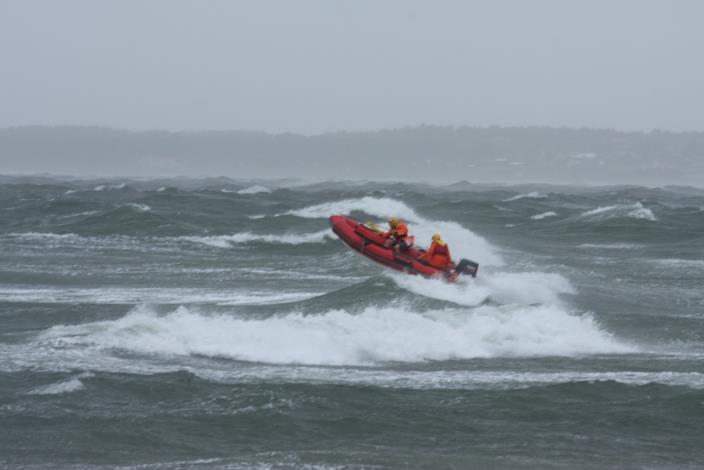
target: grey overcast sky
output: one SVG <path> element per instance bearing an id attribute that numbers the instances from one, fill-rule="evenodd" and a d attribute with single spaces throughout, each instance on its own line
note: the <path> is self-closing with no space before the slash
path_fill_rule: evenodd
<path id="1" fill-rule="evenodd" d="M 568 0 L 404 1 L 260 0 L 245 1 L 105 0 L 65 1 L 0 0 L 0 127 L 34 124 L 98 125 L 134 129 L 202 130 L 207 129 L 240 129 L 313 133 L 342 130 L 371 130 L 422 124 L 465 125 L 608 127 L 626 130 L 704 130 L 704 0 Z"/>

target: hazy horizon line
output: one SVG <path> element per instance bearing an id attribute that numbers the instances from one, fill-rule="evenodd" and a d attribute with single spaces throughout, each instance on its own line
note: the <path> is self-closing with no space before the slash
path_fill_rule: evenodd
<path id="1" fill-rule="evenodd" d="M 176 134 L 221 133 L 233 132 L 238 133 L 250 133 L 270 136 L 293 135 L 309 137 L 344 134 L 368 134 L 429 128 L 448 129 L 454 130 L 471 129 L 481 130 L 498 129 L 508 130 L 515 129 L 539 129 L 593 131 L 598 132 L 608 131 L 625 134 L 639 134 L 643 135 L 660 133 L 665 134 L 703 134 L 704 130 L 681 130 L 657 128 L 643 129 L 622 129 L 610 127 L 585 126 L 562 126 L 533 124 L 527 125 L 502 125 L 498 124 L 480 125 L 463 125 L 420 123 L 420 124 L 389 127 L 349 130 L 343 129 L 309 133 L 297 131 L 277 131 L 242 128 L 223 128 L 181 129 L 154 128 L 142 129 L 96 124 L 24 124 L 0 127 L 0 130 L 10 130 L 30 128 L 100 129 L 137 133 L 148 133 L 152 132 Z"/>
<path id="2" fill-rule="evenodd" d="M 546 188 L 577 188 L 590 189 L 634 187 L 652 189 L 663 188 L 686 188 L 698 190 L 704 190 L 704 185 L 664 183 L 660 184 L 632 183 L 559 183 L 543 181 L 513 182 L 475 182 L 465 179 L 449 181 L 432 181 L 416 179 L 401 180 L 397 179 L 353 178 L 341 179 L 331 178 L 271 177 L 249 177 L 237 178 L 225 175 L 202 175 L 198 176 L 180 175 L 150 176 L 126 175 L 83 175 L 46 172 L 32 173 L 20 172 L 14 173 L 0 172 L 0 178 L 43 178 L 66 182 L 119 181 L 124 184 L 126 180 L 142 183 L 166 180 L 183 180 L 188 181 L 211 180 L 227 180 L 237 183 L 267 183 L 291 181 L 299 184 L 275 186 L 269 189 L 287 189 L 327 183 L 378 184 L 386 183 L 390 184 L 413 185 L 419 184 L 438 188 L 463 185 L 473 186 L 477 188 L 514 188 L 540 186 Z"/>

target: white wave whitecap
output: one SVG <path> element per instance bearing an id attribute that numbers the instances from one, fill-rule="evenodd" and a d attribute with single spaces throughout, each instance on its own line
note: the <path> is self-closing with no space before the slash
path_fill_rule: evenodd
<path id="1" fill-rule="evenodd" d="M 644 207 L 640 201 L 633 204 L 619 204 L 610 206 L 598 207 L 594 209 L 586 211 L 581 214 L 584 217 L 597 217 L 602 218 L 625 217 L 655 222 L 657 219 L 651 209 Z"/>
<path id="2" fill-rule="evenodd" d="M 109 190 L 118 190 L 125 189 L 127 184 L 123 182 L 118 184 L 112 185 L 108 185 L 104 184 L 100 185 L 94 187 L 92 190 L 97 192 Z"/>
<path id="3" fill-rule="evenodd" d="M 511 202 L 523 199 L 542 199 L 547 198 L 547 195 L 542 194 L 537 192 L 531 192 L 523 194 L 518 194 L 514 196 L 507 199 L 503 200 L 503 202 Z"/>
<path id="4" fill-rule="evenodd" d="M 207 315 L 182 306 L 168 315 L 159 315 L 145 306 L 140 306 L 118 320 L 77 325 L 52 327 L 39 337 L 42 348 L 52 344 L 62 348 L 88 347 L 99 351 L 122 350 L 151 355 L 207 356 L 259 363 L 317 365 L 371 365 L 389 362 L 412 362 L 495 357 L 570 356 L 589 354 L 633 352 L 633 348 L 620 342 L 601 328 L 591 316 L 571 314 L 553 306 L 528 306 L 509 309 L 483 305 L 470 312 L 449 309 L 418 313 L 404 306 L 379 308 L 369 307 L 357 315 L 341 310 L 332 310 L 322 315 L 304 315 L 297 313 L 265 319 L 249 319 L 226 315 Z"/>
<path id="5" fill-rule="evenodd" d="M 636 243 L 586 243 L 577 245 L 577 248 L 590 249 L 611 249 L 618 250 L 639 249 L 645 247 L 645 245 Z"/>
<path id="6" fill-rule="evenodd" d="M 160 242 L 168 244 L 185 241 L 220 248 L 230 248 L 234 245 L 256 242 L 296 245 L 310 243 L 321 243 L 329 239 L 335 239 L 334 235 L 329 229 L 316 232 L 304 233 L 258 234 L 250 232 L 243 232 L 227 235 L 198 236 L 150 237 L 147 242 Z M 47 246 L 56 245 L 72 245 L 81 244 L 85 246 L 105 246 L 123 249 L 149 250 L 144 238 L 119 235 L 115 235 L 99 237 L 91 236 L 84 236 L 73 233 L 64 234 L 33 232 L 0 234 L 0 239 L 7 239 L 24 242 L 41 242 Z"/>
<path id="7" fill-rule="evenodd" d="M 73 233 L 60 234 L 47 232 L 30 232 L 18 233 L 11 233 L 0 235 L 0 237 L 13 239 L 17 239 L 23 241 L 36 241 L 49 243 L 52 242 L 80 240 L 82 238 L 80 235 Z"/>
<path id="8" fill-rule="evenodd" d="M 334 214 L 348 214 L 354 211 L 359 211 L 368 214 L 386 218 L 394 217 L 398 217 L 410 222 L 419 222 L 423 220 L 415 211 L 402 202 L 388 198 L 377 198 L 366 196 L 358 199 L 348 199 L 324 203 L 307 207 L 302 209 L 287 211 L 284 215 L 292 215 L 305 218 L 326 218 Z"/>
<path id="9" fill-rule="evenodd" d="M 523 388 L 538 385 L 609 381 L 632 385 L 643 385 L 656 383 L 674 386 L 685 386 L 698 389 L 704 388 L 704 374 L 697 372 L 645 371 L 577 371 L 541 372 L 518 370 L 433 370 L 429 371 L 413 370 L 399 370 L 379 372 L 377 368 L 337 367 L 332 375 L 329 367 L 264 365 L 225 372 L 199 369 L 190 371 L 206 379 L 224 383 L 260 382 L 265 381 L 296 383 L 370 385 L 378 387 L 429 390 L 427 389 L 457 390 Z"/>
<path id="10" fill-rule="evenodd" d="M 335 238 L 330 230 L 323 230 L 323 231 L 299 234 L 286 233 L 278 234 L 257 234 L 250 232 L 242 232 L 229 235 L 213 236 L 188 236 L 178 237 L 182 240 L 198 243 L 220 248 L 226 248 L 230 247 L 234 244 L 239 244 L 255 242 L 260 242 L 276 244 L 285 244 L 294 245 L 310 243 L 320 243 L 328 239 Z"/>
<path id="11" fill-rule="evenodd" d="M 318 296 L 321 292 L 245 291 L 198 288 L 162 288 L 138 287 L 130 288 L 124 287 L 78 288 L 5 286 L 0 285 L 0 302 L 35 302 L 59 304 L 91 303 L 96 304 L 180 303 L 197 304 L 207 303 L 221 305 L 274 304 L 278 303 L 298 301 Z"/>
<path id="12" fill-rule="evenodd" d="M 416 243 L 421 246 L 428 246 L 433 233 L 439 232 L 450 245 L 454 258 L 469 258 L 483 265 L 489 265 L 500 266 L 504 264 L 503 260 L 492 245 L 483 238 L 455 222 L 429 220 L 420 216 L 411 208 L 403 202 L 388 198 L 376 198 L 368 196 L 356 199 L 348 199 L 320 204 L 296 210 L 289 211 L 281 215 L 292 215 L 305 218 L 326 218 L 334 214 L 349 214 L 356 211 L 382 218 L 398 217 L 410 224 L 409 229 L 415 237 Z"/>
<path id="13" fill-rule="evenodd" d="M 28 392 L 29 395 L 55 395 L 73 392 L 84 389 L 84 385 L 81 379 L 94 376 L 90 373 L 84 373 L 73 377 L 66 380 L 44 386 L 36 387 Z"/>
<path id="14" fill-rule="evenodd" d="M 494 272 L 483 274 L 475 279 L 465 279 L 463 283 L 450 284 L 439 279 L 430 279 L 393 273 L 389 275 L 398 286 L 416 294 L 465 306 L 477 306 L 490 299 L 503 304 L 519 304 L 523 305 L 540 304 L 560 306 L 562 302 L 560 298 L 561 294 L 575 294 L 576 291 L 567 279 L 558 273 L 526 272 Z"/>
<path id="15" fill-rule="evenodd" d="M 554 217 L 558 215 L 556 212 L 552 211 L 542 213 L 531 216 L 531 219 L 536 220 L 541 220 L 550 217 Z"/>
<path id="16" fill-rule="evenodd" d="M 239 194 L 245 195 L 248 194 L 271 193 L 272 191 L 268 188 L 263 186 L 257 185 L 255 185 L 250 187 L 236 191 Z"/>
<path id="17" fill-rule="evenodd" d="M 130 203 L 126 206 L 140 213 L 150 212 L 151 211 L 151 207 L 145 204 L 137 203 Z"/>

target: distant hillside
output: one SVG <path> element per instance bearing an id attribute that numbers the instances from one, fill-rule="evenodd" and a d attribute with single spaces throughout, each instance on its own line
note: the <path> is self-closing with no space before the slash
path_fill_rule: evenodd
<path id="1" fill-rule="evenodd" d="M 0 129 L 0 173 L 43 173 L 108 176 L 226 176 L 240 178 L 312 177 L 317 178 L 493 182 L 519 183 L 538 182 L 577 184 L 608 184 L 619 183 L 704 185 L 704 133 L 649 132 L 639 133 L 608 130 L 531 127 L 525 128 L 490 127 L 486 128 L 425 126 L 374 132 L 336 133 L 312 136 L 234 131 L 182 132 L 149 131 L 137 132 L 105 128 L 64 126 L 54 127 L 33 126 Z"/>

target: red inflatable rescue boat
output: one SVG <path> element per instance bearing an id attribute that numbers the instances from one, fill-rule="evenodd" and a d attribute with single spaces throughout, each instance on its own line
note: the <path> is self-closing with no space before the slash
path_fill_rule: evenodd
<path id="1" fill-rule="evenodd" d="M 421 275 L 427 277 L 442 278 L 450 282 L 455 282 L 460 274 L 468 274 L 475 278 L 478 270 L 478 263 L 463 259 L 457 264 L 452 264 L 448 270 L 437 269 L 421 257 L 426 252 L 411 245 L 404 253 L 384 246 L 385 238 L 381 232 L 349 217 L 342 215 L 334 215 L 329 218 L 331 227 L 336 235 L 352 249 L 380 264 L 393 269 L 411 274 Z"/>

